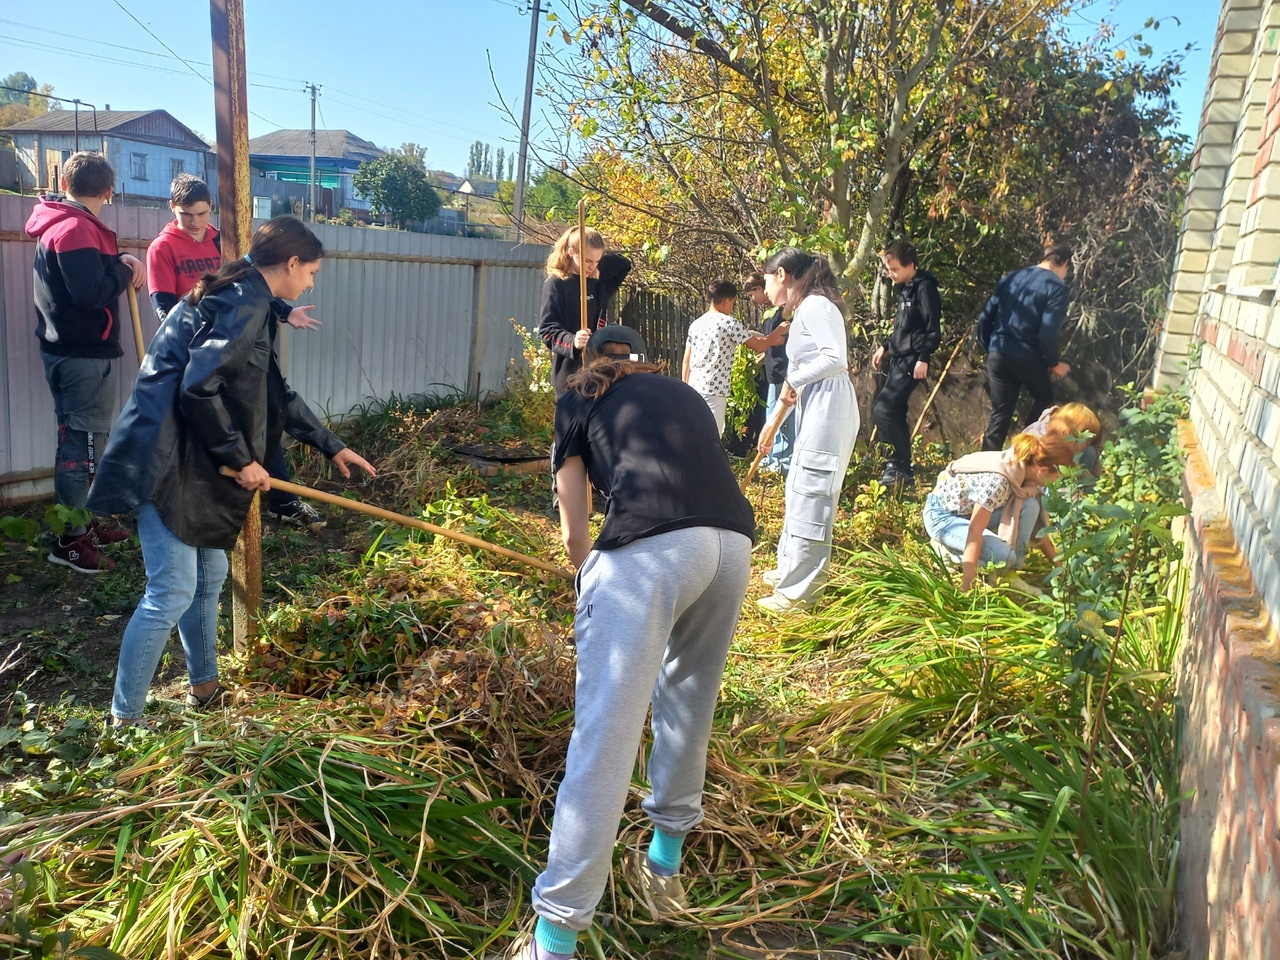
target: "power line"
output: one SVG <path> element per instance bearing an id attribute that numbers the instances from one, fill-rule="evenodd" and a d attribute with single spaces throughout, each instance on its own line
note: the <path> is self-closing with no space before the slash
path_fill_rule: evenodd
<path id="1" fill-rule="evenodd" d="M 95 47 L 109 47 L 126 51 L 135 56 L 140 55 L 167 60 L 169 55 L 122 44 L 117 44 L 95 38 L 69 33 L 60 30 L 57 35 L 61 39 L 69 39 L 80 40 L 91 44 Z M 43 35 L 48 33 L 47 27 L 0 18 L 0 24 L 31 30 Z M 255 70 L 249 72 L 249 76 L 295 83 L 298 78 L 280 75 L 275 75 Z M 249 84 L 255 86 L 292 92 L 296 87 L 273 86 L 265 84 Z M 213 63 L 193 60 L 186 62 L 211 71 Z M 169 72 L 181 75 L 185 72 L 173 70 Z M 93 56 L 93 52 L 87 51 L 82 55 Z M 67 50 L 64 45 L 52 49 Z M 148 69 L 140 65 L 133 64 L 141 69 Z"/>
<path id="2" fill-rule="evenodd" d="M 213 82 L 202 74 L 191 64 L 183 58 L 160 38 L 145 24 L 131 12 L 118 0 L 113 0 L 118 8 L 126 14 L 175 58 L 188 67 L 191 72 L 213 86 Z"/>
<path id="3" fill-rule="evenodd" d="M 213 87 L 215 85 L 212 79 L 203 75 L 191 64 L 170 47 L 145 24 L 135 16 L 118 0 L 112 0 L 118 7 L 176 59 L 187 67 L 193 74 Z M 282 126 L 254 111 L 248 110 L 251 115 L 277 128 Z"/>

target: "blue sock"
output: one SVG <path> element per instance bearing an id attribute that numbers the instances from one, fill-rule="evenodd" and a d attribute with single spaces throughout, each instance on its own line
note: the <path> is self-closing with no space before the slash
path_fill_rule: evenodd
<path id="1" fill-rule="evenodd" d="M 578 936 L 577 932 L 561 928 L 540 916 L 535 924 L 534 937 L 535 944 L 538 949 L 538 960 L 569 960 L 574 952 Z"/>
<path id="2" fill-rule="evenodd" d="M 673 876 L 678 871 L 682 855 L 683 837 L 668 835 L 655 828 L 653 836 L 648 850 L 648 857 L 653 871 L 660 876 Z"/>

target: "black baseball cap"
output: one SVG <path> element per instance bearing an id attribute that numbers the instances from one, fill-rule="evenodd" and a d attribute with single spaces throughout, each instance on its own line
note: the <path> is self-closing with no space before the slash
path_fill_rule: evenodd
<path id="1" fill-rule="evenodd" d="M 609 343 L 618 343 L 627 345 L 630 349 L 629 360 L 645 362 L 647 351 L 646 345 L 641 335 L 634 329 L 621 324 L 609 324 L 595 331 L 588 342 L 587 350 L 597 354 L 601 354 L 605 345 Z"/>

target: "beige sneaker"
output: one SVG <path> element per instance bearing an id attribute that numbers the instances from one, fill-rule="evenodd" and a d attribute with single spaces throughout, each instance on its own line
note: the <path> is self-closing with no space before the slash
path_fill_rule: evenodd
<path id="1" fill-rule="evenodd" d="M 653 872 L 646 852 L 639 851 L 629 854 L 628 874 L 636 894 L 645 904 L 654 920 L 689 912 L 688 898 L 679 875 L 664 877 Z"/>
<path id="2" fill-rule="evenodd" d="M 781 580 L 781 571 L 777 569 L 765 572 L 761 576 L 762 582 L 769 587 L 776 587 Z"/>

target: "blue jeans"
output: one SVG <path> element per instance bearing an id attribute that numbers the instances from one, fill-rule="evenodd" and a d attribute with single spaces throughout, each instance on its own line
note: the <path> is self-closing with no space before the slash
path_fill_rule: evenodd
<path id="1" fill-rule="evenodd" d="M 178 627 L 191 685 L 198 685 L 218 678 L 216 642 L 219 595 L 230 568 L 225 550 L 193 547 L 180 540 L 165 526 L 154 503 L 149 501 L 138 507 L 137 522 L 147 578 L 146 590 L 128 624 L 122 640 L 111 713 L 120 721 L 142 717 L 147 691 L 174 626 Z"/>
<path id="2" fill-rule="evenodd" d="M 46 378 L 53 398 L 57 430 L 54 483 L 55 497 L 59 504 L 72 508 L 82 508 L 87 500 L 95 460 L 105 449 L 115 410 L 118 364 L 116 360 L 57 356 L 40 350 Z"/>
<path id="3" fill-rule="evenodd" d="M 1040 526 L 1040 513 L 1041 507 L 1040 498 L 1030 497 L 1021 501 L 1021 509 L 1015 543 L 1013 549 L 1013 567 L 1018 568 L 1024 563 L 1029 542 Z M 1005 507 L 994 510 L 986 528 L 997 535 Z M 1017 502 L 1011 499 L 1010 503 Z"/>
<path id="4" fill-rule="evenodd" d="M 762 462 L 762 466 L 775 466 L 784 476 L 789 472 L 792 450 L 794 445 L 795 415 L 794 413 L 784 421 L 776 434 L 771 452 Z M 776 414 L 779 405 L 778 401 L 782 385 L 769 383 L 768 387 L 766 407 L 766 423 L 770 422 Z"/>
<path id="5" fill-rule="evenodd" d="M 937 541 L 951 553 L 958 557 L 964 554 L 971 518 L 952 513 L 944 508 L 932 492 L 926 498 L 923 511 L 925 529 L 931 539 Z M 978 565 L 990 564 L 1009 565 L 1015 558 L 1015 551 L 995 533 L 984 529 Z"/>

